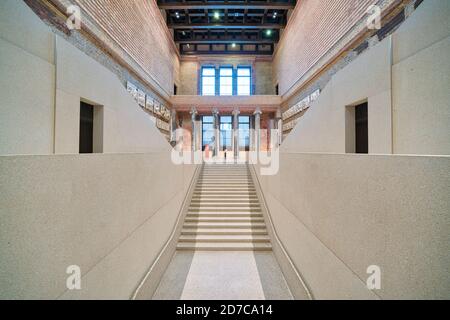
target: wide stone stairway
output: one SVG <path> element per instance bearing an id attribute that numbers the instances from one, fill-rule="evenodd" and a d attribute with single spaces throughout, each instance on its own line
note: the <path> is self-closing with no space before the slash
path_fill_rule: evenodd
<path id="1" fill-rule="evenodd" d="M 176 250 L 213 251 L 268 251 L 272 248 L 253 181 L 247 164 L 220 164 L 216 165 L 204 165 L 195 189 Z"/>
<path id="2" fill-rule="evenodd" d="M 206 299 L 236 300 L 285 299 L 293 299 L 289 289 L 274 255 L 256 191 L 248 166 L 244 164 L 204 165 L 195 188 L 177 245 L 177 249 L 152 299 L 185 299 L 189 300 Z"/>

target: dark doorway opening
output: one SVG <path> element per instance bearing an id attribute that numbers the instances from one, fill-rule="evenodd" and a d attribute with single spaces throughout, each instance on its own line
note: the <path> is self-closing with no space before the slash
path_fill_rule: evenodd
<path id="1" fill-rule="evenodd" d="M 89 153 L 93 153 L 94 118 L 94 106 L 88 104 L 81 101 L 80 106 L 80 126 L 79 149 L 79 153 L 82 154 Z"/>
<path id="2" fill-rule="evenodd" d="M 368 154 L 368 103 L 366 102 L 356 106 L 355 109 L 355 152 L 362 154 Z"/>

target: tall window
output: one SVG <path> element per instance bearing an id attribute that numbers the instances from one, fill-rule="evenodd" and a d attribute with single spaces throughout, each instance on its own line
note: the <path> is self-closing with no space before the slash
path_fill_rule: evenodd
<path id="1" fill-rule="evenodd" d="M 226 148 L 229 152 L 232 148 L 232 117 L 230 116 L 221 116 L 220 119 L 220 148 L 223 152 Z"/>
<path id="2" fill-rule="evenodd" d="M 233 68 L 231 67 L 221 67 L 220 70 L 220 87 L 219 92 L 221 96 L 232 95 L 233 95 Z"/>
<path id="3" fill-rule="evenodd" d="M 249 151 L 250 141 L 250 117 L 248 116 L 239 116 L 239 149 L 242 151 Z"/>
<path id="4" fill-rule="evenodd" d="M 250 95 L 251 91 L 250 89 L 251 87 L 251 68 L 249 67 L 238 67 L 237 72 L 237 95 L 245 96 Z"/>
<path id="5" fill-rule="evenodd" d="M 215 94 L 215 68 L 213 67 L 203 67 L 202 70 L 202 95 L 205 96 L 214 96 Z"/>
<path id="6" fill-rule="evenodd" d="M 212 146 L 214 143 L 213 136 L 214 138 L 214 118 L 211 116 L 203 116 L 202 119 L 202 150 L 205 150 L 206 145 L 208 145 Z"/>

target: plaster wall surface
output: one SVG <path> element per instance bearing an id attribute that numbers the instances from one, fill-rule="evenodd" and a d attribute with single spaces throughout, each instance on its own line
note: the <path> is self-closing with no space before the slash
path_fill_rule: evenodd
<path id="1" fill-rule="evenodd" d="M 0 3 L 0 100 L 1 115 L 0 120 L 0 154 L 6 155 L 19 154 L 74 154 L 79 152 L 79 116 L 81 100 L 103 108 L 103 153 L 125 153 L 169 151 L 170 147 L 153 122 L 151 117 L 138 106 L 115 74 L 51 31 L 33 12 L 23 1 L 5 0 Z"/>
<path id="2" fill-rule="evenodd" d="M 114 74 L 58 36 L 56 43 L 57 53 L 57 72 L 55 145 L 56 153 L 78 153 L 79 121 L 79 104 L 82 99 L 103 107 L 103 153 L 128 153 L 158 151 L 170 151 L 170 146 L 158 130 L 152 118 L 139 107 Z"/>
<path id="3" fill-rule="evenodd" d="M 449 277 L 450 256 L 448 250 L 450 222 L 450 203 L 448 197 L 450 190 L 450 160 L 448 156 L 437 157 L 424 156 L 317 154 L 282 152 L 280 156 L 280 169 L 278 175 L 259 177 L 275 228 L 288 253 L 316 299 L 448 299 L 450 295 L 450 282 Z M 370 291 L 366 288 L 367 268 L 372 265 L 381 267 L 381 290 Z"/>
<path id="4" fill-rule="evenodd" d="M 54 37 L 46 27 L 22 1 L 6 0 L 0 2 L 0 115 L 0 154 L 47 154 L 53 152 L 53 138 L 55 74 L 54 53 L 55 42 Z"/>
<path id="5" fill-rule="evenodd" d="M 194 172 L 195 166 L 178 166 L 171 163 L 169 152 L 145 154 L 29 156 L 0 156 L 0 218 L 2 222 L 0 228 L 0 298 L 5 299 L 129 299 L 171 234 L 189 184 Z M 66 267 L 77 264 L 81 269 L 81 290 L 69 291 L 66 286 Z"/>
<path id="6" fill-rule="evenodd" d="M 450 69 L 450 62 L 448 58 L 450 54 L 450 5 L 447 1 L 429 0 L 423 2 L 395 33 L 362 54 L 355 60 L 334 75 L 319 97 L 305 114 L 300 118 L 299 122 L 283 143 L 283 151 L 302 152 L 344 153 L 350 151 L 346 147 L 350 139 L 346 114 L 347 108 L 364 101 L 368 101 L 369 154 L 425 154 L 446 155 L 450 154 L 449 130 L 450 126 L 450 92 L 448 88 Z M 410 35 L 421 35 L 414 38 Z"/>

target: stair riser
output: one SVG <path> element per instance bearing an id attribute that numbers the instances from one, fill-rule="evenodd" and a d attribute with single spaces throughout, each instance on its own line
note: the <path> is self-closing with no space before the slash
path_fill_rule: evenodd
<path id="1" fill-rule="evenodd" d="M 248 248 L 244 248 L 224 247 L 185 247 L 177 247 L 178 252 L 179 251 L 259 251 L 272 251 L 272 248 L 251 248 L 253 247 Z"/>

